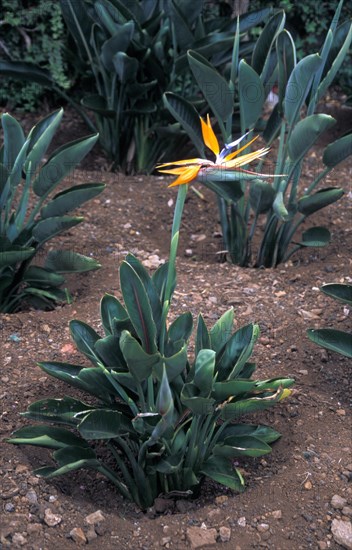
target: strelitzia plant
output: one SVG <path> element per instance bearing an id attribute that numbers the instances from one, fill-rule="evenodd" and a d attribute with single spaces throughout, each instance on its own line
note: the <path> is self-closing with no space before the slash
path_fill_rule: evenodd
<path id="1" fill-rule="evenodd" d="M 209 329 L 200 313 L 195 334 L 195 350 L 193 360 L 188 357 L 187 347 L 193 328 L 192 315 L 186 311 L 169 324 L 168 316 L 176 283 L 176 260 L 182 214 L 188 186 L 179 185 L 173 220 L 169 260 L 150 276 L 137 258 L 129 254 L 120 266 L 120 284 L 123 302 L 108 293 L 102 298 L 100 309 L 104 336 L 82 321 L 74 320 L 70 323 L 71 336 L 92 367 L 52 361 L 38 363 L 44 372 L 90 395 L 88 402 L 70 397 L 45 399 L 32 404 L 23 416 L 32 420 L 46 421 L 51 425 L 32 425 L 17 430 L 9 441 L 14 444 L 29 444 L 51 448 L 56 465 L 39 468 L 35 473 L 49 479 L 81 468 L 95 469 L 113 482 L 124 497 L 133 501 L 144 510 L 153 504 L 155 498 L 161 494 L 171 497 L 195 495 L 204 479 L 208 477 L 236 491 L 244 490 L 244 478 L 232 461 L 243 456 L 257 457 L 271 452 L 270 444 L 281 436 L 278 432 L 267 426 L 246 423 L 247 415 L 273 406 L 291 393 L 292 379 L 279 377 L 265 380 L 251 379 L 257 366 L 249 360 L 259 333 L 258 325 L 250 323 L 233 332 L 234 311 L 230 309 Z M 109 460 L 100 451 L 104 442 L 111 455 Z"/>
<path id="2" fill-rule="evenodd" d="M 352 333 L 350 333 L 333 328 L 325 328 L 321 329 L 308 329 L 307 334 L 308 338 L 314 343 L 324 348 L 352 359 Z M 320 290 L 329 296 L 349 306 L 352 306 L 352 285 L 339 283 L 330 283 L 322 286 Z"/>
<path id="3" fill-rule="evenodd" d="M 343 2 L 340 0 L 320 53 L 309 55 L 297 62 L 295 44 L 289 32 L 284 29 L 285 15 L 281 10 L 270 18 L 259 37 L 250 60 L 240 59 L 238 27 L 235 35 L 230 75 L 227 81 L 206 58 L 196 51 L 188 51 L 188 61 L 195 79 L 218 124 L 224 143 L 232 143 L 234 131 L 240 130 L 250 144 L 255 133 L 261 132 L 267 148 L 278 138 L 279 143 L 274 172 L 275 178 L 272 183 L 263 181 L 261 173 L 257 178 L 239 171 L 227 171 L 210 172 L 207 165 L 205 182 L 204 171 L 191 166 L 182 176 L 190 181 L 197 179 L 217 193 L 224 246 L 231 261 L 242 266 L 273 267 L 290 259 L 293 254 L 305 247 L 324 247 L 330 242 L 330 233 L 327 228 L 314 226 L 305 230 L 300 238 L 296 236 L 297 231 L 310 215 L 340 199 L 345 192 L 339 187 L 318 188 L 328 173 L 352 153 L 352 137 L 350 133 L 327 145 L 322 156 L 323 169 L 303 189 L 301 183 L 303 162 L 318 138 L 335 124 L 333 117 L 316 112 L 318 103 L 332 82 L 346 56 L 352 40 L 352 24 L 347 22 L 337 28 Z M 200 154 L 204 157 L 204 148 L 198 114 L 192 103 L 169 91 L 164 96 L 165 106 L 186 131 Z M 278 83 L 278 102 L 267 119 L 263 120 L 263 106 L 274 83 Z M 252 243 L 259 220 L 263 219 L 264 231 L 256 255 L 252 250 Z M 255 169 L 262 172 L 262 158 Z"/>
<path id="4" fill-rule="evenodd" d="M 57 302 L 72 301 L 68 289 L 59 288 L 64 284 L 64 273 L 84 272 L 100 268 L 100 264 L 94 259 L 70 250 L 53 249 L 48 252 L 43 266 L 32 263 L 46 243 L 57 235 L 82 222 L 84 218 L 80 216 L 67 216 L 69 212 L 101 193 L 105 186 L 101 183 L 70 185 L 54 195 L 55 190 L 60 183 L 90 151 L 98 139 L 98 134 L 83 138 L 64 145 L 54 151 L 45 159 L 46 152 L 60 124 L 63 114 L 63 108 L 39 120 L 26 137 L 20 124 L 7 112 L 1 116 L 4 137 L 0 157 L 0 312 L 9 313 L 16 311 L 26 304 L 39 308 L 52 309 Z"/>

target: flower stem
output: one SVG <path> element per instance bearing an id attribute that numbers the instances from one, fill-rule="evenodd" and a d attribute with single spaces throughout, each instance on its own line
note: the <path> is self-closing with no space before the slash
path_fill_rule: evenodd
<path id="1" fill-rule="evenodd" d="M 188 184 L 179 185 L 177 198 L 174 213 L 171 238 L 168 272 L 163 300 L 160 341 L 160 351 L 163 356 L 164 352 L 165 340 L 166 332 L 166 321 L 171 302 L 174 284 L 176 276 L 176 260 L 179 238 L 180 227 L 184 205 L 188 189 Z"/>

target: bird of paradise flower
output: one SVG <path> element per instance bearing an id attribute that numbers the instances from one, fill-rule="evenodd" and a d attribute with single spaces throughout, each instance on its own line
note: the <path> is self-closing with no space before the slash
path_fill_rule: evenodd
<path id="1" fill-rule="evenodd" d="M 257 136 L 235 151 L 232 151 L 248 134 L 243 135 L 238 139 L 226 145 L 221 151 L 218 140 L 212 128 L 209 115 L 208 113 L 206 123 L 200 116 L 202 134 L 204 143 L 214 154 L 216 158 L 215 162 L 205 159 L 198 158 L 188 159 L 165 163 L 157 165 L 157 170 L 160 172 L 179 176 L 168 187 L 172 187 L 188 183 L 196 179 L 200 171 L 223 170 L 234 170 L 248 174 L 260 176 L 266 175 L 240 168 L 256 159 L 260 159 L 268 153 L 269 148 L 262 148 L 256 151 L 242 155 L 239 154 L 252 144 L 259 137 Z"/>

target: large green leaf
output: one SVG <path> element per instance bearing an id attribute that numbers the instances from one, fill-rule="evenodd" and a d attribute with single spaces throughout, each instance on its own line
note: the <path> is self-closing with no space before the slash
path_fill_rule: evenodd
<path id="1" fill-rule="evenodd" d="M 344 303 L 348 304 L 352 306 L 352 285 L 348 284 L 336 283 L 330 283 L 324 285 L 320 288 L 324 293 Z"/>
<path id="2" fill-rule="evenodd" d="M 113 389 L 102 370 L 95 367 L 93 368 L 87 368 L 67 363 L 51 361 L 52 362 L 42 362 L 38 363 L 39 367 L 46 373 L 53 377 L 63 381 L 74 387 L 87 392 L 97 397 L 106 403 L 110 403 Z"/>
<path id="3" fill-rule="evenodd" d="M 255 342 L 259 336 L 259 329 L 258 325 L 249 324 L 237 330 L 231 337 L 217 360 L 217 367 L 219 374 L 218 380 L 220 380 L 236 378 L 239 374 L 246 361 L 248 360 L 252 352 Z"/>
<path id="4" fill-rule="evenodd" d="M 191 312 L 185 312 L 179 316 L 173 321 L 168 330 L 168 337 L 172 342 L 176 342 L 180 340 L 187 342 L 191 335 L 193 326 L 193 318 Z"/>
<path id="5" fill-rule="evenodd" d="M 52 154 L 41 169 L 39 174 L 33 184 L 33 189 L 37 196 L 41 197 L 47 194 L 56 187 L 59 182 L 72 171 L 75 167 L 88 153 L 92 148 L 98 139 L 99 133 L 85 138 L 82 138 L 64 145 L 52 153 Z"/>
<path id="6" fill-rule="evenodd" d="M 207 349 L 211 348 L 214 349 L 210 341 L 210 335 L 204 320 L 202 314 L 199 314 L 197 324 L 196 340 L 195 347 L 195 355 L 197 356 L 201 349 Z"/>
<path id="7" fill-rule="evenodd" d="M 113 59 L 114 55 L 118 52 L 126 52 L 129 45 L 133 36 L 135 26 L 133 21 L 129 21 L 124 24 L 119 26 L 117 32 L 109 39 L 105 41 L 101 49 L 101 59 L 105 67 L 109 71 L 113 71 L 114 67 L 113 63 Z"/>
<path id="8" fill-rule="evenodd" d="M 10 171 L 13 167 L 16 159 L 25 142 L 25 138 L 23 130 L 20 124 L 12 116 L 7 113 L 3 113 L 1 117 L 1 121 L 4 133 L 4 144 L 3 159 L 2 161 L 4 165 Z"/>
<path id="9" fill-rule="evenodd" d="M 298 211 L 307 216 L 335 202 L 341 198 L 344 194 L 344 190 L 340 188 L 327 188 L 318 191 L 312 195 L 304 196 L 298 201 Z"/>
<path id="10" fill-rule="evenodd" d="M 240 492 L 244 491 L 244 479 L 238 470 L 233 468 L 230 462 L 227 458 L 219 456 L 212 456 L 202 465 L 201 471 L 203 474 L 217 482 L 235 491 Z"/>
<path id="11" fill-rule="evenodd" d="M 25 413 L 22 413 L 23 416 L 37 421 L 45 421 L 65 424 L 75 426 L 79 423 L 79 414 L 85 414 L 96 407 L 94 407 L 71 397 L 66 396 L 62 399 L 46 399 L 35 402 L 30 405 Z"/>
<path id="12" fill-rule="evenodd" d="M 197 355 L 194 367 L 194 383 L 200 391 L 200 395 L 208 398 L 213 388 L 214 380 L 215 358 L 215 351 L 208 349 L 201 349 Z"/>
<path id="13" fill-rule="evenodd" d="M 268 212 L 272 207 L 275 197 L 275 191 L 270 183 L 269 183 L 259 179 L 254 180 L 250 183 L 249 202 L 251 207 L 256 215 L 262 214 Z"/>
<path id="14" fill-rule="evenodd" d="M 256 175 L 250 176 L 248 179 L 248 175 L 238 171 L 213 170 L 209 171 L 200 171 L 196 179 L 207 187 L 221 197 L 232 202 L 237 202 L 243 195 L 243 191 L 241 181 L 243 180 L 256 178 Z"/>
<path id="15" fill-rule="evenodd" d="M 282 29 L 285 23 L 285 12 L 282 10 L 274 14 L 269 20 L 260 34 L 254 48 L 252 56 L 251 65 L 254 70 L 257 74 L 261 74 L 266 63 L 274 42 L 278 34 Z"/>
<path id="16" fill-rule="evenodd" d="M 344 42 L 331 66 L 329 70 L 325 76 L 320 83 L 317 92 L 317 101 L 319 101 L 331 84 L 340 68 L 349 50 L 352 40 L 352 24 L 351 24 Z"/>
<path id="17" fill-rule="evenodd" d="M 162 312 L 162 308 L 160 298 L 153 282 L 146 269 L 143 265 L 133 254 L 129 253 L 126 257 L 125 260 L 135 271 L 142 282 L 146 291 L 151 307 L 154 321 L 158 331 L 160 329 L 160 325 Z"/>
<path id="18" fill-rule="evenodd" d="M 170 92 L 166 92 L 163 96 L 163 101 L 165 106 L 179 123 L 180 123 L 185 130 L 197 149 L 200 155 L 204 156 L 204 145 L 199 116 L 194 106 L 188 101 L 180 96 Z"/>
<path id="19" fill-rule="evenodd" d="M 52 87 L 53 83 L 53 80 L 48 70 L 39 68 L 37 65 L 28 62 L 16 61 L 7 61 L 2 59 L 0 62 L 0 74 L 2 74 L 17 80 L 34 82 L 43 86 Z"/>
<path id="20" fill-rule="evenodd" d="M 318 54 L 311 54 L 302 59 L 294 68 L 290 76 L 286 89 L 284 101 L 284 110 L 286 119 L 292 127 L 295 123 L 297 118 L 307 96 L 316 71 L 318 70 L 322 62 L 322 61 Z"/>
<path id="21" fill-rule="evenodd" d="M 230 338 L 233 330 L 234 315 L 234 311 L 232 307 L 228 310 L 218 319 L 210 330 L 209 334 L 210 336 L 210 344 L 208 347 L 212 349 L 217 353 L 219 352 Z"/>
<path id="22" fill-rule="evenodd" d="M 191 383 L 186 383 L 183 387 L 181 393 L 181 401 L 184 406 L 188 408 L 196 415 L 208 415 L 213 414 L 215 405 L 215 399 L 208 397 L 204 397 L 200 395 L 200 391 L 195 384 Z"/>
<path id="23" fill-rule="evenodd" d="M 55 236 L 68 229 L 82 222 L 84 218 L 83 217 L 61 216 L 54 216 L 56 217 L 47 218 L 38 222 L 34 227 L 32 233 L 35 240 L 40 244 L 42 244 Z"/>
<path id="24" fill-rule="evenodd" d="M 0 268 L 18 263 L 18 262 L 22 262 L 34 255 L 35 251 L 35 248 L 26 248 L 18 246 L 12 245 L 10 250 L 0 250 Z"/>
<path id="25" fill-rule="evenodd" d="M 115 335 L 110 334 L 104 338 L 97 340 L 94 346 L 95 351 L 103 363 L 105 367 L 116 368 L 123 368 L 123 371 L 127 369 L 125 360 L 122 354 L 120 347 L 120 337 Z"/>
<path id="26" fill-rule="evenodd" d="M 292 161 L 300 161 L 311 148 L 321 134 L 331 128 L 336 122 L 334 118 L 325 114 L 313 114 L 303 119 L 297 123 L 290 136 L 288 143 L 288 149 L 289 155 Z"/>
<path id="27" fill-rule="evenodd" d="M 38 426 L 28 426 L 20 429 L 14 432 L 12 437 L 9 441 L 15 444 L 28 444 L 45 447 L 56 449 L 64 448 L 69 445 L 73 445 L 81 447 L 87 447 L 87 442 L 66 429 L 40 425 Z"/>
<path id="28" fill-rule="evenodd" d="M 114 330 L 113 329 L 114 326 L 113 321 L 115 318 L 119 320 L 129 318 L 126 310 L 115 296 L 109 294 L 105 294 L 102 299 L 100 305 L 100 312 L 103 326 L 106 334 L 113 334 Z"/>
<path id="29" fill-rule="evenodd" d="M 291 217 L 291 216 L 286 207 L 284 203 L 284 196 L 282 191 L 278 191 L 274 200 L 272 207 L 274 212 L 278 218 L 280 220 L 284 221 L 288 221 Z M 271 245 L 272 247 L 272 242 Z"/>
<path id="30" fill-rule="evenodd" d="M 64 277 L 61 275 L 45 268 L 39 266 L 31 265 L 26 271 L 24 275 L 23 280 L 32 284 L 34 283 L 40 286 L 52 286 L 54 287 L 59 286 L 64 283 Z"/>
<path id="31" fill-rule="evenodd" d="M 266 123 L 262 136 L 267 144 L 271 144 L 277 136 L 280 130 L 283 121 L 281 112 L 279 107 L 281 106 L 277 103 L 271 113 Z"/>
<path id="32" fill-rule="evenodd" d="M 218 456 L 223 456 L 229 458 L 234 458 L 238 456 L 245 456 L 258 457 L 271 452 L 271 448 L 267 443 L 256 437 L 251 435 L 240 435 L 238 436 L 229 436 L 224 439 L 223 443 L 215 445 L 212 451 L 213 455 Z"/>
<path id="33" fill-rule="evenodd" d="M 279 97 L 278 110 L 281 112 L 286 89 L 289 78 L 296 64 L 296 51 L 293 39 L 290 33 L 284 28 L 279 34 L 277 38 L 278 71 L 278 91 Z"/>
<path id="34" fill-rule="evenodd" d="M 152 310 L 147 293 L 143 284 L 136 272 L 129 263 L 123 261 L 120 267 L 120 285 L 126 308 L 135 330 L 142 343 L 142 345 L 147 353 L 152 354 L 157 351 L 156 344 L 156 327 L 153 319 Z"/>
<path id="35" fill-rule="evenodd" d="M 120 427 L 122 414 L 118 411 L 114 410 L 103 409 L 101 410 L 94 410 L 89 412 L 83 419 L 78 426 L 78 429 L 83 438 L 88 439 L 108 439 L 116 437 L 120 434 L 121 426 Z"/>
<path id="36" fill-rule="evenodd" d="M 278 402 L 280 396 L 279 392 L 271 396 L 265 397 L 256 397 L 240 400 L 234 402 L 226 403 L 221 410 L 221 418 L 224 420 L 237 420 L 241 419 L 244 415 L 255 412 L 259 411 L 264 410 L 273 406 Z"/>
<path id="37" fill-rule="evenodd" d="M 232 114 L 233 108 L 233 94 L 227 82 L 213 66 L 201 55 L 194 51 L 190 50 L 187 55 L 190 66 L 194 76 L 203 94 L 214 114 L 218 120 L 226 121 Z"/>
<path id="38" fill-rule="evenodd" d="M 97 184 L 83 184 L 71 187 L 55 195 L 41 210 L 41 218 L 47 218 L 57 216 L 61 216 L 78 207 L 85 202 L 93 198 L 103 191 L 105 184 Z"/>
<path id="39" fill-rule="evenodd" d="M 54 271 L 57 273 L 80 273 L 98 269 L 102 266 L 97 260 L 69 250 L 50 250 L 45 261 L 45 267 Z"/>
<path id="40" fill-rule="evenodd" d="M 233 380 L 227 380 L 220 382 L 216 382 L 214 383 L 212 396 L 216 399 L 217 402 L 226 400 L 230 397 L 233 397 L 249 392 L 255 388 L 255 381 L 239 379 Z"/>
<path id="41" fill-rule="evenodd" d="M 344 160 L 352 154 L 352 134 L 350 133 L 338 139 L 332 143 L 328 145 L 324 151 L 323 156 L 323 162 L 327 167 L 332 168 Z"/>
<path id="42" fill-rule="evenodd" d="M 305 231 L 302 235 L 302 240 L 298 243 L 302 246 L 309 247 L 323 247 L 330 243 L 331 237 L 330 233 L 328 229 L 322 226 L 318 226 L 316 227 L 312 227 Z"/>
<path id="43" fill-rule="evenodd" d="M 223 431 L 222 429 L 221 435 L 218 440 L 221 441 L 230 436 L 253 436 L 267 443 L 271 443 L 275 441 L 282 436 L 281 434 L 275 430 L 267 426 L 259 425 L 255 425 L 242 423 L 237 425 L 232 424 L 228 425 Z"/>
<path id="44" fill-rule="evenodd" d="M 98 94 L 92 94 L 81 99 L 81 105 L 87 109 L 97 113 L 102 116 L 108 118 L 116 118 L 116 110 L 110 109 L 106 100 L 104 97 Z"/>
<path id="45" fill-rule="evenodd" d="M 240 107 L 241 123 L 241 127 L 246 130 L 253 128 L 262 111 L 263 106 L 266 98 L 265 96 L 264 87 L 258 74 L 251 66 L 247 64 L 245 60 L 241 60 L 239 64 L 239 74 L 238 78 L 239 94 Z"/>
<path id="46" fill-rule="evenodd" d="M 81 321 L 77 320 L 71 320 L 69 326 L 71 335 L 78 349 L 83 353 L 95 364 L 97 359 L 94 352 L 94 346 L 97 340 L 101 339 L 99 335 L 91 326 Z"/>
<path id="47" fill-rule="evenodd" d="M 129 56 L 123 52 L 119 52 L 114 55 L 113 60 L 113 65 L 121 84 L 125 85 L 129 82 L 133 82 L 136 78 L 137 73 L 139 64 L 137 59 Z"/>
<path id="48" fill-rule="evenodd" d="M 310 340 L 316 344 L 327 349 L 341 354 L 349 358 L 352 358 L 352 334 L 338 330 L 334 329 L 308 329 L 307 334 Z"/>
<path id="49" fill-rule="evenodd" d="M 127 364 L 129 370 L 133 377 L 140 382 L 142 382 L 150 377 L 154 366 L 159 363 L 160 357 L 159 353 L 148 354 L 139 343 L 128 331 L 123 331 L 120 340 L 120 348 Z"/>
<path id="50" fill-rule="evenodd" d="M 64 110 L 62 109 L 50 114 L 33 127 L 28 137 L 30 138 L 29 152 L 24 167 L 25 172 L 30 169 L 33 175 L 38 168 L 61 122 Z"/>
<path id="51" fill-rule="evenodd" d="M 74 445 L 72 445 L 58 450 L 53 453 L 53 458 L 56 460 L 60 467 L 59 468 L 47 467 L 40 468 L 32 472 L 36 475 L 39 475 L 46 478 L 50 478 L 65 474 L 83 468 L 90 468 L 97 469 L 101 466 L 99 461 L 97 460 L 95 452 L 89 447 L 84 448 Z"/>

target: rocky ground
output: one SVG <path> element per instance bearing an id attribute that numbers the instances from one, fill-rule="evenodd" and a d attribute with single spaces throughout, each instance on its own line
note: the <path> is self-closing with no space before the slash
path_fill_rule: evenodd
<path id="1" fill-rule="evenodd" d="M 238 495 L 214 483 L 206 482 L 197 500 L 158 498 L 147 514 L 123 500 L 108 481 L 91 471 L 82 471 L 51 481 L 45 481 L 33 475 L 31 470 L 47 463 L 48 453 L 42 448 L 10 446 L 6 441 L 12 431 L 26 424 L 20 413 L 33 401 L 50 396 L 58 398 L 71 390 L 62 383 L 48 378 L 35 364 L 41 360 L 63 360 L 80 363 L 82 359 L 70 342 L 68 322 L 75 317 L 99 328 L 99 302 L 105 291 L 119 296 L 118 266 L 126 251 L 132 251 L 152 270 L 167 258 L 175 191 L 167 189 L 165 181 L 158 177 L 127 177 L 85 170 L 75 172 L 75 182 L 105 181 L 108 187 L 103 194 L 82 208 L 86 221 L 59 239 L 61 245 L 97 257 L 103 266 L 99 271 L 69 278 L 68 285 L 74 296 L 74 303 L 46 312 L 28 310 L 0 317 L 2 338 L 1 401 L 0 497 L 1 515 L 1 533 L 0 548 L 65 549 L 87 544 L 92 549 L 193 549 L 205 547 L 222 550 L 245 550 L 253 548 L 287 549 L 352 549 L 352 518 L 351 361 L 315 346 L 306 338 L 306 329 L 332 326 L 351 331 L 351 314 L 348 308 L 330 299 L 318 290 L 322 284 L 332 282 L 351 282 L 351 163 L 345 162 L 332 175 L 325 185 L 342 185 L 346 192 L 342 200 L 326 209 L 311 221 L 329 226 L 333 236 L 331 246 L 322 250 L 301 252 L 276 269 L 260 270 L 244 269 L 218 261 L 222 247 L 215 203 L 210 193 L 205 193 L 203 200 L 190 191 L 184 214 L 178 263 L 178 285 L 173 305 L 174 315 L 190 309 L 195 318 L 201 310 L 209 325 L 230 307 L 234 306 L 237 327 L 254 320 L 261 326 L 261 336 L 255 348 L 259 379 L 285 375 L 297 379 L 292 397 L 270 411 L 250 419 L 272 426 L 283 434 L 266 458 L 242 460 L 239 465 L 246 480 L 247 491 Z M 309 163 L 303 174 L 303 183 L 315 167 Z M 318 161 L 321 150 L 317 148 L 312 158 Z"/>

